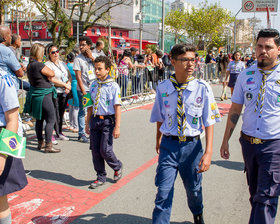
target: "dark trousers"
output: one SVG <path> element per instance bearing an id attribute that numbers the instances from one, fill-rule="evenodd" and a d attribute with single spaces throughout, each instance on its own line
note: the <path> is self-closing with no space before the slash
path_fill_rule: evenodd
<path id="1" fill-rule="evenodd" d="M 35 128 L 36 134 L 38 140 L 43 140 L 43 136 L 42 134 L 43 128 L 43 124 L 44 120 L 46 121 L 45 132 L 45 139 L 46 143 L 52 142 L 51 141 L 52 133 L 53 131 L 56 118 L 54 105 L 52 97 L 52 94 L 49 94 L 44 97 L 42 107 L 42 116 L 41 120 L 36 120 Z"/>
<path id="2" fill-rule="evenodd" d="M 280 194 L 280 140 L 269 141 L 262 144 L 252 144 L 241 137 L 240 142 L 242 147 L 243 157 L 245 162 L 245 166 L 250 195 L 250 200 L 252 207 L 250 219 L 249 224 L 272 224 L 274 223 L 277 210 L 278 201 L 278 197 Z"/>
<path id="3" fill-rule="evenodd" d="M 61 134 L 62 133 L 63 119 L 63 118 L 67 104 L 68 100 L 68 95 L 66 95 L 63 93 L 59 93 L 58 92 L 56 101 L 57 101 L 56 105 L 57 113 L 56 119 L 57 125 L 55 129 L 57 134 Z"/>
<path id="4" fill-rule="evenodd" d="M 90 148 L 92 152 L 92 159 L 95 171 L 97 172 L 97 178 L 99 181 L 106 182 L 106 177 L 105 162 L 115 171 L 121 170 L 122 164 L 117 158 L 113 150 L 113 130 L 115 126 L 115 116 L 107 116 L 103 119 L 100 119 L 99 116 L 93 117 L 92 115 L 90 123 Z"/>

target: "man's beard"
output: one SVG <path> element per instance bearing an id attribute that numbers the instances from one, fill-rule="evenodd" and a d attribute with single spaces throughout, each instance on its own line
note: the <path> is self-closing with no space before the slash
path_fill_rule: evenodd
<path id="1" fill-rule="evenodd" d="M 257 61 L 257 65 L 259 68 L 263 68 L 273 64 L 273 62 L 269 61 L 265 62 L 265 60 L 260 60 L 262 61 Z"/>

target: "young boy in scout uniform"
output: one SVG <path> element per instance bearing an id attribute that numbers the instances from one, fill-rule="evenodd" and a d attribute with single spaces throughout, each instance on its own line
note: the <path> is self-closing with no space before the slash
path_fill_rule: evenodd
<path id="1" fill-rule="evenodd" d="M 257 63 L 244 70 L 239 76 L 237 80 L 232 98 L 232 104 L 229 113 L 223 140 L 220 150 L 222 158 L 229 159 L 229 140 L 234 129 L 237 123 L 244 104 L 243 121 L 240 140 L 244 160 L 247 180 L 249 186 L 250 202 L 252 207 L 249 224 L 273 224 L 275 220 L 280 192 L 280 63 L 279 59 L 280 49 L 280 35 L 278 31 L 274 29 L 262 29 L 257 36 L 256 51 Z"/>
<path id="2" fill-rule="evenodd" d="M 97 80 L 92 83 L 90 87 L 90 92 L 93 102 L 93 106 L 87 108 L 86 131 L 90 136 L 90 148 L 92 152 L 92 159 L 95 171 L 97 172 L 97 178 L 89 187 L 94 189 L 106 182 L 106 178 L 105 161 L 115 171 L 113 178 L 116 183 L 122 177 L 122 164 L 120 160 L 118 160 L 113 151 L 113 137 L 117 139 L 120 135 L 120 125 L 121 111 L 120 107 L 121 103 L 120 94 L 120 89 L 117 83 L 108 75 L 110 71 L 111 65 L 110 59 L 104 56 L 100 56 L 95 59 L 95 69 Z"/>
<path id="3" fill-rule="evenodd" d="M 157 122 L 156 151 L 159 155 L 157 171 L 155 179 L 155 183 L 158 188 L 158 192 L 155 201 L 155 207 L 153 213 L 153 224 L 165 224 L 170 222 L 170 218 L 174 188 L 174 184 L 178 170 L 183 181 L 187 194 L 188 205 L 194 217 L 194 223 L 199 224 L 204 223 L 203 218 L 202 188 L 201 184 L 202 178 L 202 173 L 208 170 L 211 163 L 213 135 L 213 124 L 220 121 L 220 115 L 210 86 L 205 81 L 196 79 L 192 76 L 195 68 L 195 47 L 187 44 L 176 44 L 171 51 L 171 61 L 176 73 L 172 75 L 170 79 L 162 82 L 158 86 L 155 103 L 152 112 L 150 122 Z M 206 139 L 206 147 L 204 153 L 200 139 L 200 135 L 203 130 L 201 125 L 205 125 Z"/>

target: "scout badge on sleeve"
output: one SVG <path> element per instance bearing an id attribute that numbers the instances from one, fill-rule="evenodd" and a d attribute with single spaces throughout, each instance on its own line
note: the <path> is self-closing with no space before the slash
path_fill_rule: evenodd
<path id="1" fill-rule="evenodd" d="M 83 108 L 85 108 L 93 105 L 93 101 L 92 101 L 90 93 L 87 93 L 87 94 L 83 96 L 82 105 L 83 103 Z"/>
<path id="2" fill-rule="evenodd" d="M 25 158 L 26 140 L 26 138 L 20 136 L 15 133 L 4 128 L 3 128 L 0 134 L 0 153 L 14 157 L 19 158 Z"/>

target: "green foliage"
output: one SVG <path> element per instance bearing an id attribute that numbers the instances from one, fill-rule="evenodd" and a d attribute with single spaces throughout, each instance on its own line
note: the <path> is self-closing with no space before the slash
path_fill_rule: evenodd
<path id="1" fill-rule="evenodd" d="M 192 12 L 188 13 L 189 22 L 189 26 L 188 33 L 190 37 L 198 37 L 198 46 L 203 40 L 206 48 L 212 44 L 217 44 L 221 42 L 221 37 L 225 32 L 228 25 L 234 21 L 234 17 L 232 17 L 230 12 L 225 9 L 221 8 L 220 4 L 217 3 L 213 4 L 208 4 L 208 0 L 206 0 L 202 3 L 201 3 L 199 8 L 192 8 Z"/>
<path id="2" fill-rule="evenodd" d="M 157 49 L 157 45 L 153 44 L 147 44 L 145 47 L 145 49 L 150 48 L 151 49 L 153 53 L 155 53 Z"/>
<path id="3" fill-rule="evenodd" d="M 175 36 L 175 43 L 177 43 L 178 39 L 180 42 L 183 38 L 184 39 L 186 27 L 188 26 L 188 19 L 187 15 L 184 11 L 178 10 L 172 10 L 166 15 L 165 20 L 166 31 L 174 34 Z"/>

